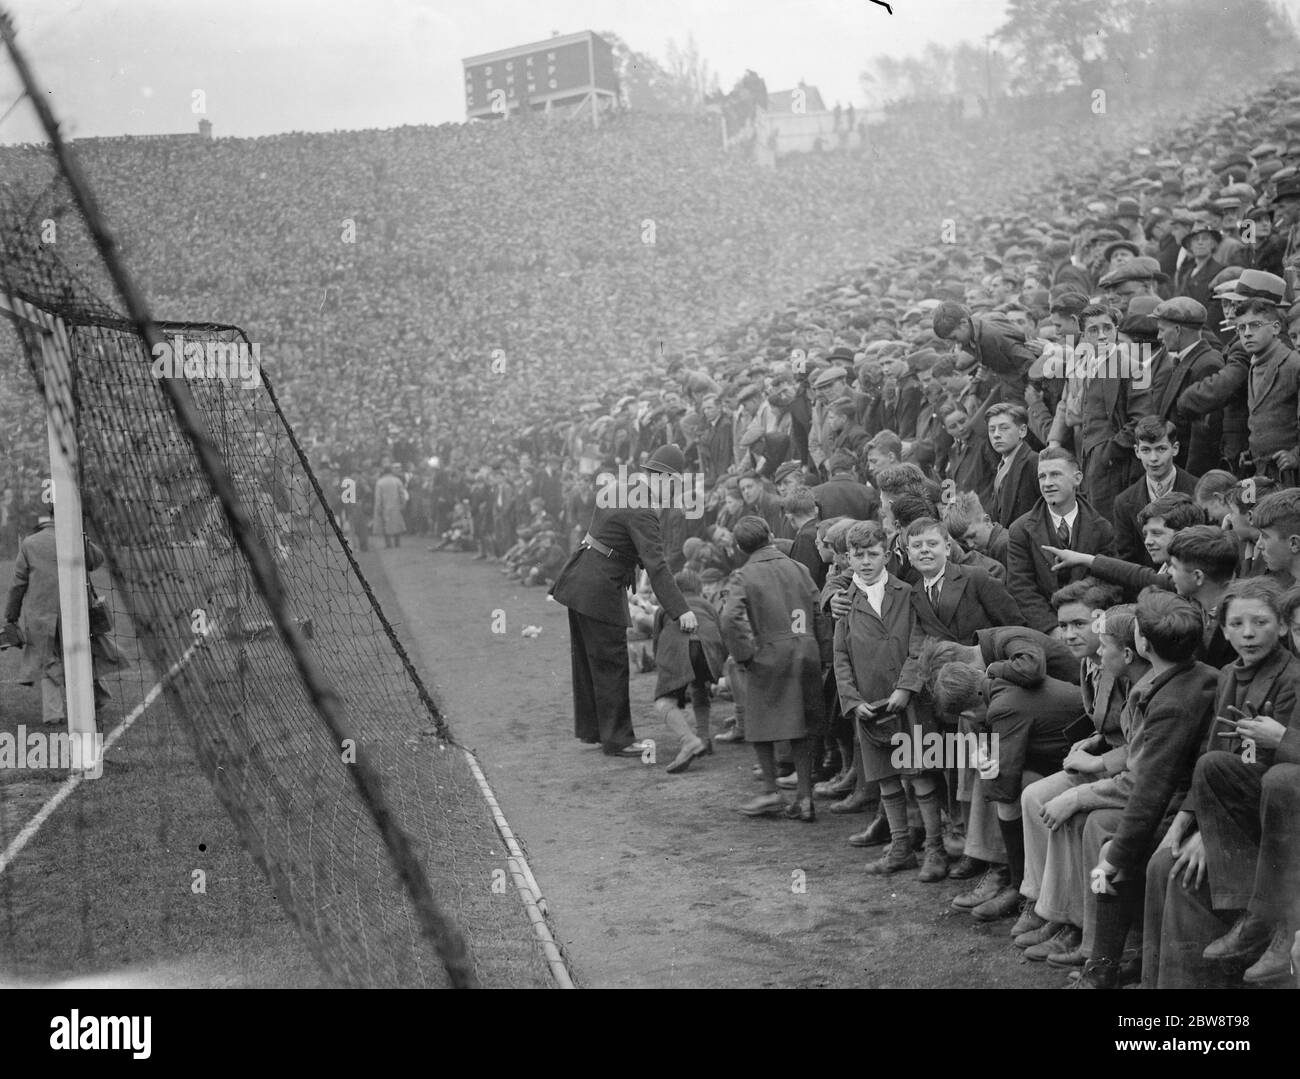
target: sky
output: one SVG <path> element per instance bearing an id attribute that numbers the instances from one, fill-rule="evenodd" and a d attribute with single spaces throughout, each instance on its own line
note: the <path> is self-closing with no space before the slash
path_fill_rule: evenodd
<path id="1" fill-rule="evenodd" d="M 1001 23 L 1006 0 L 892 0 L 893 14 L 869 0 L 611 0 L 595 4 L 567 0 L 197 0 L 0 0 L 14 18 L 19 41 L 64 128 L 73 137 L 196 131 L 200 102 L 217 138 L 464 121 L 462 58 L 584 30 L 613 30 L 633 48 L 664 61 L 669 38 L 684 44 L 690 34 L 726 90 L 749 68 L 756 70 L 774 92 L 804 81 L 821 89 L 825 103 L 868 104 L 857 78 L 872 56 L 915 55 L 929 42 L 980 41 Z M 41 141 L 30 105 L 22 103 L 0 122 L 0 142 Z M 0 115 L 20 96 L 16 77 L 6 56 L 0 63 Z"/>

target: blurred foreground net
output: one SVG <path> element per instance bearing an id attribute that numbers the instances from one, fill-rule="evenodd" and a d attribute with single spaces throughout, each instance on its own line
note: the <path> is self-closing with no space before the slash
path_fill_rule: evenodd
<path id="1" fill-rule="evenodd" d="M 134 635 L 155 673 L 175 671 L 165 688 L 191 739 L 198 762 L 283 906 L 332 982 L 359 986 L 548 986 L 559 963 L 538 910 L 525 911 L 514 886 L 532 878 L 506 848 L 465 751 L 458 747 L 370 591 L 261 368 L 259 351 L 236 326 L 158 323 L 168 348 L 151 350 L 136 324 L 105 304 L 44 245 L 28 199 L 9 193 L 0 198 L 0 280 L 32 375 L 45 394 L 61 395 L 44 380 L 64 377 L 47 362 L 51 338 L 66 357 L 71 414 L 55 425 L 66 450 L 75 453 L 86 531 L 106 552 L 118 627 Z M 205 431 L 228 469 L 235 497 L 271 554 L 283 588 L 282 602 L 322 680 L 314 686 L 283 637 L 230 524 L 232 519 L 164 387 L 168 376 L 184 377 Z M 381 826 L 385 814 L 410 841 L 395 844 Z M 359 790 L 356 759 L 379 781 Z M 333 732 L 320 698 L 337 693 Z M 86 228 L 85 220 L 64 221 L 62 237 Z"/>

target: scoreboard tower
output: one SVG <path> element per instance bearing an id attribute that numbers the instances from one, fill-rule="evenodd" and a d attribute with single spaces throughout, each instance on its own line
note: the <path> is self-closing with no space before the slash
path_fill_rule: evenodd
<path id="1" fill-rule="evenodd" d="M 618 102 L 619 90 L 611 46 L 594 32 L 586 31 L 463 59 L 467 118 L 504 118 L 526 108 L 532 111 L 549 111 L 555 108 L 572 108 L 575 114 L 589 106 L 595 122 L 602 108 Z"/>

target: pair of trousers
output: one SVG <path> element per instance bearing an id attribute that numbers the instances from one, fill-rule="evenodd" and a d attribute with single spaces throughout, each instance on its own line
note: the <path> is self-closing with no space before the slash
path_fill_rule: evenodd
<path id="1" fill-rule="evenodd" d="M 1023 895 L 1037 901 L 1036 912 L 1049 921 L 1066 922 L 1082 927 L 1083 900 L 1081 891 L 1087 887 L 1086 875 L 1081 881 L 1077 872 L 1081 860 L 1078 854 L 1087 812 L 1077 812 L 1055 832 L 1050 831 L 1040 815 L 1043 806 L 1057 796 L 1084 781 L 1084 777 L 1060 771 L 1026 786 L 1021 798 L 1023 828 L 1025 837 L 1025 875 L 1021 890 Z"/>
<path id="2" fill-rule="evenodd" d="M 1150 989 L 1189 989 L 1228 988 L 1236 983 L 1232 976 L 1236 971 L 1227 964 L 1206 961 L 1203 957 L 1204 948 L 1231 928 L 1233 918 L 1222 918 L 1214 908 L 1207 879 L 1196 888 L 1188 888 L 1182 883 L 1183 871 L 1175 879 L 1169 876 L 1175 858 L 1168 847 L 1162 845 L 1148 861 L 1143 924 L 1142 987 Z"/>
<path id="3" fill-rule="evenodd" d="M 1091 871 L 1098 863 L 1102 846 L 1114 836 L 1123 817 L 1124 810 L 1119 808 L 1104 808 L 1088 812 L 1083 826 L 1078 858 L 1077 871 L 1081 879 L 1086 882 L 1082 896 L 1083 914 L 1082 926 L 1083 930 L 1082 949 L 1084 955 L 1091 957 L 1096 931 L 1097 899 L 1090 886 Z"/>
<path id="4" fill-rule="evenodd" d="M 626 646 L 626 627 L 594 619 L 569 609 L 569 620 L 575 726 L 575 737 L 589 743 L 599 741 L 607 754 L 614 754 L 636 741 L 631 718 L 629 664 Z"/>
<path id="5" fill-rule="evenodd" d="M 1204 754 L 1196 764 L 1192 786 L 1198 824 L 1204 836 L 1211 897 L 1216 910 L 1248 910 L 1270 924 L 1300 929 L 1300 765 L 1280 764 L 1267 767 L 1259 763 L 1249 764 L 1233 753 L 1219 750 Z"/>

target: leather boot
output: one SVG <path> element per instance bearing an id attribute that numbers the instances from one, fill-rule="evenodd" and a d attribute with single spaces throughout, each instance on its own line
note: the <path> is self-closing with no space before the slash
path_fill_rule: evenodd
<path id="1" fill-rule="evenodd" d="M 850 845 L 856 847 L 867 847 L 880 845 L 886 843 L 890 838 L 888 821 L 882 809 L 878 809 L 875 817 L 863 832 L 852 834 L 848 840 Z"/>
<path id="2" fill-rule="evenodd" d="M 856 789 L 852 793 L 842 800 L 834 803 L 829 808 L 829 812 L 837 814 L 859 813 L 865 812 L 871 800 L 864 790 Z"/>
<path id="3" fill-rule="evenodd" d="M 900 840 L 895 839 L 880 858 L 867 864 L 864 870 L 871 875 L 886 875 L 917 867 L 917 859 L 908 839 Z"/>
<path id="4" fill-rule="evenodd" d="M 930 883 L 941 881 L 948 876 L 948 859 L 944 849 L 941 836 L 926 841 L 924 849 L 924 858 L 921 871 L 918 878 L 921 882 Z"/>
<path id="5" fill-rule="evenodd" d="M 1289 978 L 1292 972 L 1291 963 L 1291 950 L 1293 935 L 1283 925 L 1275 931 L 1266 952 L 1243 973 L 1243 981 L 1252 984 L 1261 984 Z"/>
<path id="6" fill-rule="evenodd" d="M 1085 963 L 1080 977 L 1069 987 L 1076 989 L 1112 989 L 1117 988 L 1118 978 L 1118 970 L 1114 960 L 1104 959 L 1089 960 Z"/>
<path id="7" fill-rule="evenodd" d="M 799 820 L 806 823 L 815 823 L 815 812 L 812 797 L 803 799 L 797 799 L 787 806 L 783 814 L 786 819 Z"/>
<path id="8" fill-rule="evenodd" d="M 1254 962 L 1266 951 L 1273 935 L 1271 926 L 1256 915 L 1246 912 L 1241 915 L 1228 933 L 1212 942 L 1204 949 L 1203 958 L 1210 961 L 1233 962 Z"/>

